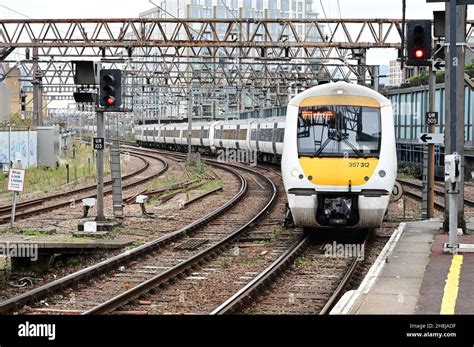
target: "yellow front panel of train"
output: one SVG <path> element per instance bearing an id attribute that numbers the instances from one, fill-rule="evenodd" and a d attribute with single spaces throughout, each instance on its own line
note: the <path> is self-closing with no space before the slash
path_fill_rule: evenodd
<path id="1" fill-rule="evenodd" d="M 311 178 L 311 182 L 316 185 L 327 186 L 349 186 L 350 183 L 353 186 L 358 186 L 366 184 L 375 171 L 379 161 L 379 158 L 321 158 L 301 157 L 299 161 L 304 173 L 306 179 Z"/>

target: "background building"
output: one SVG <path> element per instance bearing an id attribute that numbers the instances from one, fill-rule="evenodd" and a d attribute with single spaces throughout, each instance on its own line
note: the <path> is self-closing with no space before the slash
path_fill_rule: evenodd
<path id="1" fill-rule="evenodd" d="M 22 81 L 22 71 L 16 67 L 12 67 L 5 63 L 0 70 L 0 122 L 3 121 L 13 115 L 17 115 L 25 117 L 27 119 L 32 118 L 33 110 L 33 94 L 30 92 L 22 92 L 22 87 L 29 83 Z M 24 95 L 25 107 L 25 111 L 22 113 L 21 95 Z M 47 100 L 45 96 L 43 99 L 43 105 L 47 105 Z M 46 116 L 46 107 L 43 111 L 43 120 Z"/>
<path id="2" fill-rule="evenodd" d="M 405 82 L 405 71 L 401 71 L 401 63 L 397 60 L 392 60 L 391 62 L 390 60 L 389 81 L 389 86 L 399 86 L 403 83 Z"/>
<path id="3" fill-rule="evenodd" d="M 391 60 L 390 63 L 389 82 L 389 86 L 394 87 L 400 86 L 405 83 L 411 78 L 423 72 L 427 68 L 423 67 L 405 66 L 401 70 L 401 62 L 397 60 Z"/>
<path id="4" fill-rule="evenodd" d="M 312 19 L 318 17 L 314 0 L 161 0 L 156 0 L 154 8 L 140 14 L 141 18 L 159 19 L 170 18 L 197 19 L 228 19 L 243 18 L 266 19 Z M 194 104 L 193 109 L 193 115 L 197 118 L 213 119 L 240 112 L 269 107 L 277 105 L 277 95 L 287 95 L 289 99 L 296 91 L 291 88 L 270 88 L 263 90 L 247 86 L 236 85 L 224 88 L 211 89 L 207 90 L 201 86 L 196 85 L 196 91 L 193 95 Z M 187 95 L 169 96 L 163 88 L 148 86 L 145 79 L 135 79 L 132 83 L 132 89 L 131 94 L 135 96 L 132 102 L 134 111 L 142 121 L 152 122 L 160 118 L 183 118 L 187 117 L 188 104 Z M 320 35 L 313 27 L 307 31 L 304 24 L 297 24 L 296 29 L 297 33 L 302 39 L 320 41 Z M 194 60 L 193 70 L 198 71 L 202 69 L 212 69 L 217 62 L 209 59 Z M 172 35 L 174 29 L 168 26 L 165 30 L 167 36 Z M 279 26 L 270 25 L 270 32 L 278 32 Z M 223 24 L 218 33 L 225 33 L 227 26 Z M 205 33 L 211 38 L 213 33 Z M 187 68 L 184 63 L 181 68 Z"/>

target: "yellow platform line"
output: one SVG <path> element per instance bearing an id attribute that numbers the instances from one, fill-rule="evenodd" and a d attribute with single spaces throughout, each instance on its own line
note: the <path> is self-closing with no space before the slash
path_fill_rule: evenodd
<path id="1" fill-rule="evenodd" d="M 444 289 L 444 293 L 441 305 L 441 309 L 440 314 L 454 314 L 455 312 L 456 303 L 459 290 L 460 274 L 463 261 L 463 255 L 454 255 L 452 261 L 446 281 Z"/>

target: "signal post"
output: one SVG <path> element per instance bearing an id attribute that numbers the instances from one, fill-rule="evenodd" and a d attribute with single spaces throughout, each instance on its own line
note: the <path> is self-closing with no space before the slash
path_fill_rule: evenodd
<path id="1" fill-rule="evenodd" d="M 426 124 L 428 128 L 428 134 L 423 134 L 419 141 L 424 144 L 428 144 L 428 150 L 424 152 L 423 179 L 423 196 L 422 217 L 428 219 L 434 217 L 434 164 L 435 154 L 433 142 L 429 142 L 427 139 L 433 139 L 437 122 L 430 121 L 429 114 L 435 114 L 435 95 L 436 73 L 432 67 L 432 49 L 433 45 L 431 20 L 412 20 L 407 23 L 406 32 L 406 40 L 407 54 L 406 65 L 411 66 L 429 67 L 429 95 L 428 97 L 429 111 L 426 118 Z"/>
<path id="2" fill-rule="evenodd" d="M 100 72 L 99 107 L 97 109 L 97 134 L 98 138 L 94 139 L 94 147 L 97 151 L 97 158 L 96 162 L 97 174 L 97 213 L 96 222 L 105 222 L 106 218 L 104 212 L 104 161 L 105 139 L 105 112 L 118 112 L 122 111 L 120 107 L 122 103 L 122 71 L 117 69 L 102 69 Z"/>

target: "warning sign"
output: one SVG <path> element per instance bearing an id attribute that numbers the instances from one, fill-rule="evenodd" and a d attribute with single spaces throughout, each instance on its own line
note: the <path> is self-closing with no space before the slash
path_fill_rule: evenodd
<path id="1" fill-rule="evenodd" d="M 12 169 L 9 171 L 8 184 L 8 191 L 13 192 L 23 192 L 24 188 L 25 178 L 26 174 L 26 170 L 16 169 Z"/>

